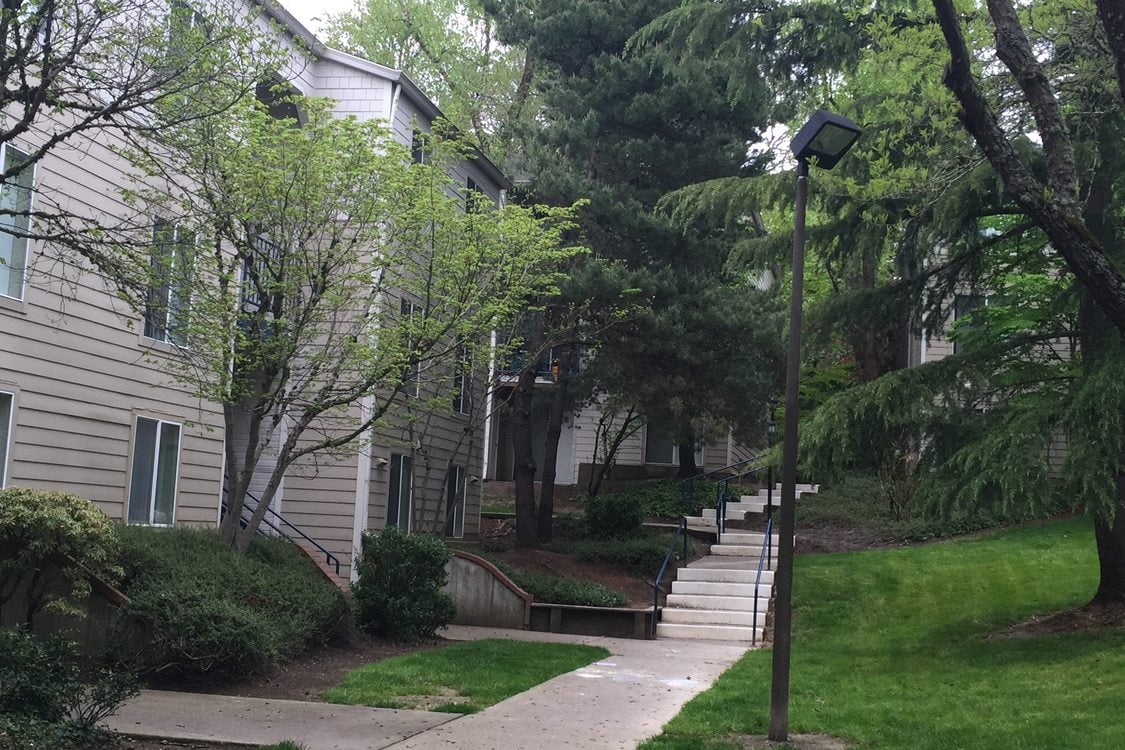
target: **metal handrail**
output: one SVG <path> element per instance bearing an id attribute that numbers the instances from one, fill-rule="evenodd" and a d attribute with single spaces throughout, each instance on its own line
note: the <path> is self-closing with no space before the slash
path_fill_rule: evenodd
<path id="1" fill-rule="evenodd" d="M 336 575 L 340 575 L 340 560 L 323 546 L 285 518 L 267 506 L 266 513 L 274 517 L 282 524 L 287 527 L 325 556 L 326 564 L 333 565 Z M 261 522 L 291 543 L 296 544 L 293 538 L 264 516 Z M 243 510 L 249 509 L 252 513 L 260 503 L 259 499 L 248 491 L 245 494 L 246 499 L 254 501 L 255 506 L 251 509 L 244 501 Z M 221 503 L 221 512 L 225 515 L 227 505 L 224 499 Z M 245 526 L 248 520 L 240 516 L 240 525 Z M 257 533 L 264 533 L 259 526 Z"/>
<path id="2" fill-rule="evenodd" d="M 735 480 L 744 478 L 758 473 L 765 469 L 768 477 L 767 498 L 768 496 L 767 515 L 772 518 L 772 468 L 768 466 L 760 466 L 720 480 L 716 485 L 716 532 L 721 535 L 725 531 L 726 507 L 729 496 L 729 484 Z"/>
<path id="3" fill-rule="evenodd" d="M 759 459 L 761 454 L 756 454 L 751 457 L 721 468 L 705 471 L 688 478 L 681 480 L 681 497 L 683 504 L 685 513 L 691 513 L 694 509 L 694 501 L 695 484 L 697 481 L 709 476 L 735 469 Z"/>
<path id="4" fill-rule="evenodd" d="M 762 549 L 759 558 L 758 565 L 753 594 L 754 598 L 753 617 L 751 626 L 752 630 L 752 644 L 756 645 L 757 641 L 758 592 L 761 581 L 763 569 L 763 561 L 768 569 L 772 567 L 772 533 L 773 519 L 769 518 L 767 521 Z"/>
<path id="5" fill-rule="evenodd" d="M 653 609 L 651 637 L 655 639 L 659 613 L 659 595 L 661 590 L 660 586 L 674 552 L 677 542 L 682 536 L 683 544 L 683 554 L 682 558 L 686 563 L 688 559 L 687 517 L 683 516 L 677 527 L 658 573 L 653 582 Z"/>

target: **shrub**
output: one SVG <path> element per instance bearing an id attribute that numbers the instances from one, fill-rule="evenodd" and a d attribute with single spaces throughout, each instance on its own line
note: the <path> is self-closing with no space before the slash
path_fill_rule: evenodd
<path id="1" fill-rule="evenodd" d="M 119 579 L 117 526 L 90 501 L 72 494 L 22 488 L 0 489 L 0 551 L 0 592 L 12 592 L 21 578 L 32 575 L 46 565 L 57 563 L 70 583 L 69 593 L 63 597 L 48 593 L 49 577 L 41 577 L 29 587 L 28 593 L 31 603 L 27 616 L 28 624 L 44 608 L 79 616 L 83 612 L 75 604 L 89 593 L 89 584 L 83 568 L 112 582 Z M 69 560 L 79 564 L 70 566 Z"/>
<path id="2" fill-rule="evenodd" d="M 640 527 L 642 520 L 642 511 L 639 499 L 632 495 L 620 494 L 599 496 L 587 498 L 585 512 L 587 531 L 590 537 L 601 539 L 618 539 L 628 537 Z"/>
<path id="3" fill-rule="evenodd" d="M 337 588 L 323 578 L 309 559 L 286 540 L 257 536 L 244 556 L 224 546 L 215 531 L 127 527 L 122 533 L 125 564 L 124 590 L 131 598 L 130 610 L 150 626 L 151 633 L 140 652 L 140 668 L 183 676 L 219 679 L 245 675 L 296 655 L 312 645 L 327 642 L 345 634 L 351 619 L 347 599 Z"/>
<path id="4" fill-rule="evenodd" d="M 134 675 L 122 671 L 101 670 L 84 680 L 79 667 L 79 654 L 77 644 L 57 638 L 39 641 L 23 629 L 0 629 L 0 749 L 67 748 L 79 744 L 86 744 L 102 736 L 96 726 L 116 711 L 120 704 L 139 693 L 139 686 Z"/>
<path id="5" fill-rule="evenodd" d="M 571 605 L 605 607 L 620 607 L 626 605 L 626 598 L 623 594 L 595 582 L 571 579 L 539 573 L 509 569 L 505 571 L 519 587 L 531 594 L 537 602 Z"/>
<path id="6" fill-rule="evenodd" d="M 626 497 L 625 502 L 638 503 L 643 517 L 677 518 L 683 515 L 698 515 L 702 508 L 715 506 L 716 483 L 709 480 L 699 480 L 694 483 L 692 489 L 692 497 L 685 499 L 682 494 L 682 480 L 661 479 L 637 482 L 610 492 L 604 492 L 598 496 L 612 502 L 616 502 Z"/>
<path id="7" fill-rule="evenodd" d="M 603 540 L 593 539 L 554 542 L 548 545 L 548 550 L 575 555 L 580 559 L 607 563 L 643 575 L 655 575 L 663 561 L 672 539 L 671 535 L 662 533 L 642 533 L 626 539 Z M 682 544 L 678 542 L 673 552 L 673 559 L 680 559 L 682 555 Z M 689 539 L 689 554 L 693 547 Z"/>
<path id="8" fill-rule="evenodd" d="M 438 537 L 426 535 L 407 535 L 396 527 L 387 527 L 379 533 L 365 533 L 362 539 L 362 553 L 357 564 L 359 582 L 352 588 L 356 599 L 359 624 L 365 631 L 405 641 L 415 641 L 433 636 L 437 629 L 451 622 L 456 612 L 452 597 L 442 590 L 447 580 L 446 565 L 452 556 L 449 550 Z"/>

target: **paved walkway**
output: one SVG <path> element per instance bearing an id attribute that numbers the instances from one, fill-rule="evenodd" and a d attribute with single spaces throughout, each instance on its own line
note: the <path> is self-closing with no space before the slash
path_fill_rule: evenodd
<path id="1" fill-rule="evenodd" d="M 717 677 L 745 653 L 747 646 L 726 643 L 664 639 L 652 641 L 579 636 L 458 626 L 451 626 L 443 635 L 452 640 L 495 638 L 592 644 L 607 648 L 611 655 L 601 661 L 553 679 L 473 715 L 462 716 L 436 713 L 271 700 L 148 691 L 125 706 L 109 723 L 114 730 L 139 735 L 248 744 L 266 744 L 288 738 L 305 744 L 312 750 L 450 750 L 525 750 L 634 748 L 637 743 L 659 732 L 690 698 L 709 687 Z"/>

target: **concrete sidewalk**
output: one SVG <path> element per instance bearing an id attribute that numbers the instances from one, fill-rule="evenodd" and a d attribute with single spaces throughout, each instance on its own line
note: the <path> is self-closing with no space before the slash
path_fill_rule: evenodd
<path id="1" fill-rule="evenodd" d="M 442 635 L 452 640 L 506 639 L 590 644 L 605 647 L 611 655 L 601 661 L 553 679 L 476 714 L 458 715 L 311 703 L 148 691 L 125 706 L 109 725 L 117 731 L 139 735 L 247 744 L 266 744 L 286 739 L 302 742 L 312 750 L 425 750 L 459 748 L 475 750 L 527 750 L 632 748 L 657 732 L 690 698 L 709 687 L 717 677 L 746 652 L 748 646 L 712 641 L 661 640 L 653 641 L 578 636 L 451 625 Z"/>

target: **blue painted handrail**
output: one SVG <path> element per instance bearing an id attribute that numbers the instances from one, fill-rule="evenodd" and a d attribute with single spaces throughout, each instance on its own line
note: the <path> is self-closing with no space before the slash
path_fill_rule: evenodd
<path id="1" fill-rule="evenodd" d="M 293 534 L 307 542 L 322 554 L 325 558 L 326 564 L 333 565 L 336 575 L 340 575 L 340 562 L 338 558 L 319 543 L 310 537 L 306 533 L 279 514 L 267 507 L 266 514 L 276 519 L 278 523 L 289 528 Z M 270 528 L 277 534 L 291 543 L 296 544 L 291 534 L 283 531 L 268 518 L 264 516 L 261 523 Z M 247 500 L 253 501 L 253 507 L 244 502 L 243 511 L 249 510 L 252 514 L 261 501 L 248 491 L 245 494 Z M 240 524 L 244 529 L 249 520 L 243 515 L 240 519 Z M 224 499 L 221 503 L 221 511 L 224 516 L 226 512 L 227 505 Z M 266 534 L 259 526 L 257 533 Z"/>

